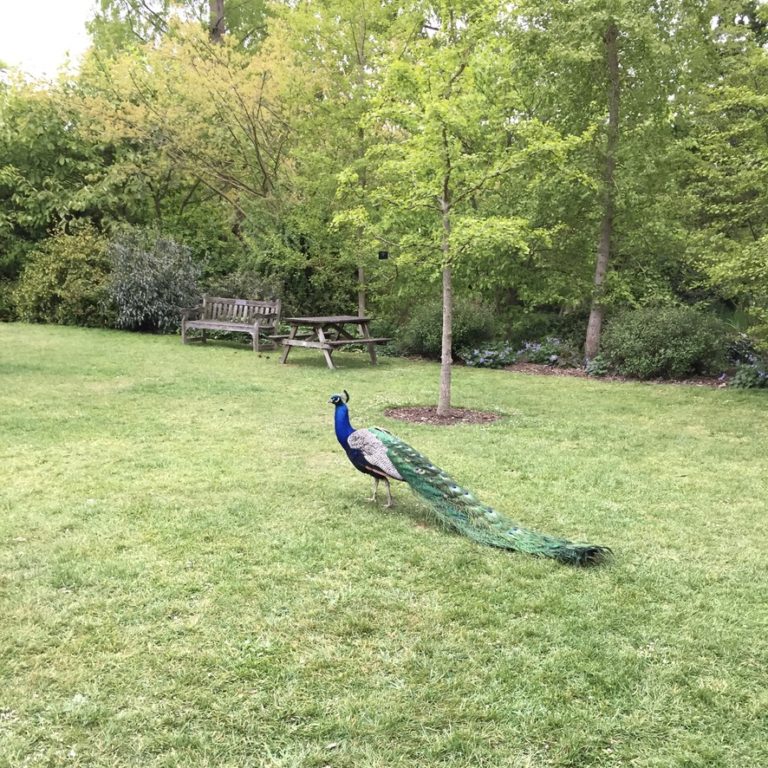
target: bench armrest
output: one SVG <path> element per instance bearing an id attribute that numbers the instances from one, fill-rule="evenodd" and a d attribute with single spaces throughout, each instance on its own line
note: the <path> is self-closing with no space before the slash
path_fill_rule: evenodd
<path id="1" fill-rule="evenodd" d="M 254 321 L 254 325 L 259 325 L 262 330 L 266 332 L 274 332 L 278 325 L 278 316 L 274 313 L 269 315 L 259 315 Z"/>
<path id="2" fill-rule="evenodd" d="M 185 320 L 198 319 L 203 309 L 203 305 L 198 305 L 200 306 L 185 308 L 181 308 L 182 314 L 182 319 Z"/>

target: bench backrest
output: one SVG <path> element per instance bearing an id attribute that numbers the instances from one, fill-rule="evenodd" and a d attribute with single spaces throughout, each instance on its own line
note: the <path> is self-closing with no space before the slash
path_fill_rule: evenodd
<path id="1" fill-rule="evenodd" d="M 258 319 L 263 326 L 274 326 L 278 323 L 281 309 L 281 299 L 271 300 L 254 300 L 218 297 L 203 296 L 203 318 L 227 322 L 240 322 L 246 324 L 252 324 Z"/>

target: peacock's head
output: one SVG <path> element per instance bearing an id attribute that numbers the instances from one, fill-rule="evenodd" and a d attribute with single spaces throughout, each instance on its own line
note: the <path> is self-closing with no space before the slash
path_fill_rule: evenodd
<path id="1" fill-rule="evenodd" d="M 339 406 L 345 404 L 349 401 L 349 395 L 347 391 L 343 389 L 343 394 L 332 394 L 327 402 L 335 406 Z"/>

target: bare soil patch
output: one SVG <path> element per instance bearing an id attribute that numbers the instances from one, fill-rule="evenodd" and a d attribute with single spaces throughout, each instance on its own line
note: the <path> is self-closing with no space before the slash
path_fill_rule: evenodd
<path id="1" fill-rule="evenodd" d="M 502 418 L 501 414 L 494 412 L 488 412 L 458 408 L 451 408 L 446 416 L 438 416 L 436 407 L 415 406 L 413 407 L 399 407 L 386 410 L 385 415 L 391 418 L 411 422 L 447 426 L 459 424 L 467 424 L 490 423 Z"/>

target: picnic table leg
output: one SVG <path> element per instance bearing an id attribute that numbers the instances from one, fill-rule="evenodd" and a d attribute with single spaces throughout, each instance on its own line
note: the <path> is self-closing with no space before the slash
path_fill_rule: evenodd
<path id="1" fill-rule="evenodd" d="M 330 369 L 335 369 L 331 356 L 331 350 L 324 348 L 322 350 L 327 364 Z M 325 345 L 327 340 L 324 333 L 323 328 L 319 327 L 317 329 L 317 336 L 318 340 L 321 344 Z"/>
<path id="2" fill-rule="evenodd" d="M 377 346 L 373 343 L 367 344 L 372 365 L 377 365 L 377 358 L 375 346 Z M 361 335 L 365 338 L 370 338 L 370 334 L 367 321 L 359 324 L 359 328 Z"/>
<path id="3" fill-rule="evenodd" d="M 291 345 L 284 344 L 284 350 L 280 360 L 281 364 L 285 364 L 289 353 L 291 349 Z M 294 339 L 296 335 L 298 330 L 298 326 L 292 326 L 290 330 L 288 338 L 286 341 Z"/>

